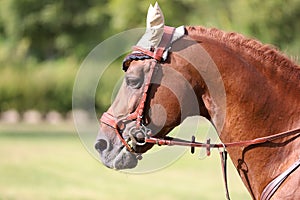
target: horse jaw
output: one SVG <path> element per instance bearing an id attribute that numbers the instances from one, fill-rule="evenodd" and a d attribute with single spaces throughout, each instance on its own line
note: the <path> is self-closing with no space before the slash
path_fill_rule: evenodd
<path id="1" fill-rule="evenodd" d="M 112 168 L 117 170 L 128 169 L 135 168 L 137 166 L 138 162 L 137 156 L 134 154 L 129 152 L 126 148 L 127 147 L 123 147 L 116 157 L 115 158 L 112 163 Z"/>

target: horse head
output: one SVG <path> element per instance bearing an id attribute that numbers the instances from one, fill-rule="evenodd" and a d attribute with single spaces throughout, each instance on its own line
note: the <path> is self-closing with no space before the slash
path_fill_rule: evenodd
<path id="1" fill-rule="evenodd" d="M 209 117 L 202 99 L 206 86 L 203 80 L 200 76 L 196 79 L 190 75 L 198 76 L 197 70 L 187 61 L 176 54 L 176 49 L 181 49 L 183 45 L 173 42 L 184 35 L 176 38 L 175 28 L 164 34 L 164 23 L 162 12 L 156 3 L 154 7 L 150 6 L 147 19 L 147 28 L 146 32 L 137 45 L 136 50 L 126 57 L 123 62 L 123 69 L 125 72 L 125 77 L 117 95 L 113 103 L 107 111 L 101 118 L 101 124 L 95 147 L 99 153 L 102 161 L 107 167 L 117 169 L 134 168 L 137 164 L 141 154 L 150 149 L 153 145 L 144 142 L 145 137 L 150 135 L 154 137 L 165 137 L 172 129 L 178 125 L 188 116 L 199 114 Z M 171 44 L 175 51 L 167 52 Z M 161 43 L 165 43 L 162 47 Z"/>
<path id="2" fill-rule="evenodd" d="M 124 80 L 114 101 L 106 113 L 102 115 L 100 129 L 95 147 L 100 154 L 102 162 L 108 167 L 117 169 L 132 168 L 136 166 L 138 161 L 139 155 L 150 149 L 153 145 L 144 142 L 145 137 L 149 136 L 162 138 L 167 135 L 172 129 L 178 125 L 188 116 L 199 114 L 200 110 L 207 115 L 203 102 L 199 97 L 203 88 L 197 86 L 193 87 L 188 79 L 190 77 L 185 77 L 174 68 L 174 66 L 186 67 L 186 71 L 190 65 L 185 61 L 177 58 L 175 66 L 172 60 L 173 55 L 170 55 L 168 63 L 160 64 L 154 59 L 149 58 L 142 60 L 132 60 L 129 64 L 126 70 Z"/>

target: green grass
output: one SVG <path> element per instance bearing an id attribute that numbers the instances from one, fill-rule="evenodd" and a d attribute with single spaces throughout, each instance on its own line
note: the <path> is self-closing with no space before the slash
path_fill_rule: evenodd
<path id="1" fill-rule="evenodd" d="M 182 158 L 170 166 L 162 170 L 152 173 L 138 175 L 126 174 L 105 168 L 100 162 L 92 157 L 85 149 L 73 129 L 69 129 L 43 126 L 33 128 L 28 126 L 19 126 L 8 128 L 4 128 L 1 124 L 0 133 L 0 200 L 13 200 L 18 199 L 27 200 L 37 199 L 41 200 L 46 199 L 97 199 L 101 200 L 120 199 L 166 200 L 170 199 L 174 200 L 187 199 L 225 199 L 224 188 L 219 158 L 217 152 L 212 152 L 213 155 L 203 160 L 198 159 L 196 155 L 185 154 Z M 251 199 L 231 163 L 228 170 L 230 192 L 232 199 Z"/>

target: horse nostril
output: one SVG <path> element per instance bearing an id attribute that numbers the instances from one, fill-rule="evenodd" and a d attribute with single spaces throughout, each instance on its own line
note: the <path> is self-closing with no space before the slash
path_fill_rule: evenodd
<path id="1" fill-rule="evenodd" d="M 107 147 L 107 143 L 106 140 L 102 139 L 98 140 L 98 141 L 95 145 L 95 149 L 99 151 L 100 152 L 104 151 Z"/>

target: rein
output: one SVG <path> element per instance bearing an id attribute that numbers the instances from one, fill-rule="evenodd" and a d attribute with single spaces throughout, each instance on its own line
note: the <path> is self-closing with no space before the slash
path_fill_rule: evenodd
<path id="1" fill-rule="evenodd" d="M 209 138 L 206 143 L 198 142 L 195 141 L 195 137 L 193 135 L 191 141 L 184 140 L 176 138 L 168 137 L 163 139 L 159 138 L 147 137 L 145 139 L 145 143 L 155 144 L 160 146 L 164 145 L 169 146 L 184 146 L 191 147 L 191 153 L 193 154 L 195 150 L 195 147 L 200 148 L 205 148 L 206 150 L 207 156 L 209 156 L 211 152 L 211 148 L 215 148 L 219 149 L 221 148 L 224 150 L 219 150 L 221 161 L 222 170 L 224 183 L 225 185 L 226 197 L 228 200 L 230 199 L 228 187 L 227 174 L 227 152 L 226 148 L 235 147 L 243 147 L 257 144 L 261 144 L 294 135 L 297 137 L 300 136 L 300 128 L 295 129 L 268 136 L 254 139 L 250 140 L 241 141 L 228 143 L 221 143 L 211 144 Z M 277 177 L 265 187 L 261 196 L 261 200 L 269 200 L 276 191 L 287 177 L 300 166 L 300 158 L 291 166 L 285 171 Z"/>
<path id="2" fill-rule="evenodd" d="M 235 147 L 241 147 L 258 144 L 262 144 L 268 142 L 294 135 L 297 137 L 300 136 L 300 128 L 299 128 L 283 132 L 276 134 L 251 140 L 249 140 L 227 143 L 223 143 L 211 144 L 209 138 L 206 143 L 196 142 L 194 136 L 192 136 L 192 141 L 188 141 L 180 139 L 168 137 L 169 138 L 164 139 L 149 137 L 145 139 L 145 143 L 156 144 L 160 146 L 162 145 L 173 146 L 184 146 L 191 147 L 191 152 L 193 155 L 195 147 L 200 148 L 205 148 L 206 150 L 207 156 L 209 156 L 211 152 L 211 148 L 216 148 L 218 149 L 223 148 L 223 152 L 222 150 L 219 151 L 220 155 L 224 183 L 225 185 L 226 197 L 228 200 L 230 199 L 228 187 L 227 174 L 227 152 L 226 148 Z M 273 195 L 288 176 L 300 166 L 300 158 L 296 162 L 285 171 L 268 184 L 264 189 L 261 195 L 261 200 L 269 200 Z"/>
<path id="3" fill-rule="evenodd" d="M 173 145 L 182 146 L 187 146 L 192 148 L 191 150 L 193 153 L 193 148 L 198 147 L 206 148 L 207 152 L 207 155 L 210 155 L 210 149 L 213 148 L 219 148 L 238 147 L 242 147 L 251 145 L 260 144 L 273 141 L 274 140 L 290 136 L 299 134 L 300 136 L 300 128 L 299 128 L 283 132 L 276 134 L 264 137 L 257 138 L 252 140 L 238 141 L 239 142 L 224 143 L 210 144 L 210 140 L 208 138 L 207 143 L 195 142 L 195 140 L 189 141 L 169 137 L 165 139 L 155 138 L 151 137 L 145 138 L 145 143 L 150 143 L 160 145 L 175 146 Z"/>
<path id="4" fill-rule="evenodd" d="M 195 141 L 195 137 L 193 136 L 191 141 L 184 140 L 170 137 L 160 138 L 154 138 L 151 130 L 142 124 L 144 110 L 148 92 L 157 64 L 163 61 L 163 55 L 167 49 L 171 46 L 171 42 L 175 29 L 174 27 L 164 26 L 164 33 L 161 41 L 158 47 L 152 51 L 153 50 L 148 50 L 141 47 L 134 46 L 133 48 L 134 52 L 125 58 L 123 62 L 123 69 L 126 71 L 132 60 L 153 59 L 153 60 L 150 64 L 150 69 L 139 104 L 134 112 L 121 119 L 115 118 L 111 113 L 105 112 L 100 119 L 100 122 L 105 124 L 114 129 L 116 134 L 129 152 L 133 153 L 137 153 L 137 158 L 141 160 L 141 156 L 136 152 L 135 147 L 138 146 L 142 146 L 146 144 L 155 144 L 160 146 L 164 145 L 169 146 L 184 146 L 191 147 L 191 153 L 195 153 L 195 148 L 205 148 L 208 156 L 211 154 L 211 148 L 215 148 L 219 149 L 221 160 L 222 169 L 226 193 L 226 198 L 230 200 L 227 179 L 227 153 L 226 148 L 237 147 L 243 147 L 257 144 L 261 144 L 294 135 L 296 137 L 300 136 L 300 128 L 287 131 L 272 135 L 249 140 L 226 143 L 210 143 L 210 138 L 204 143 Z M 300 158 L 291 167 L 276 178 L 266 186 L 261 196 L 261 200 L 269 200 L 272 196 L 283 182 L 294 170 L 300 166 Z M 122 134 L 126 126 L 126 122 L 136 121 L 136 126 L 133 134 L 129 130 L 128 138 L 124 138 Z M 132 141 L 132 145 L 128 144 Z"/>

